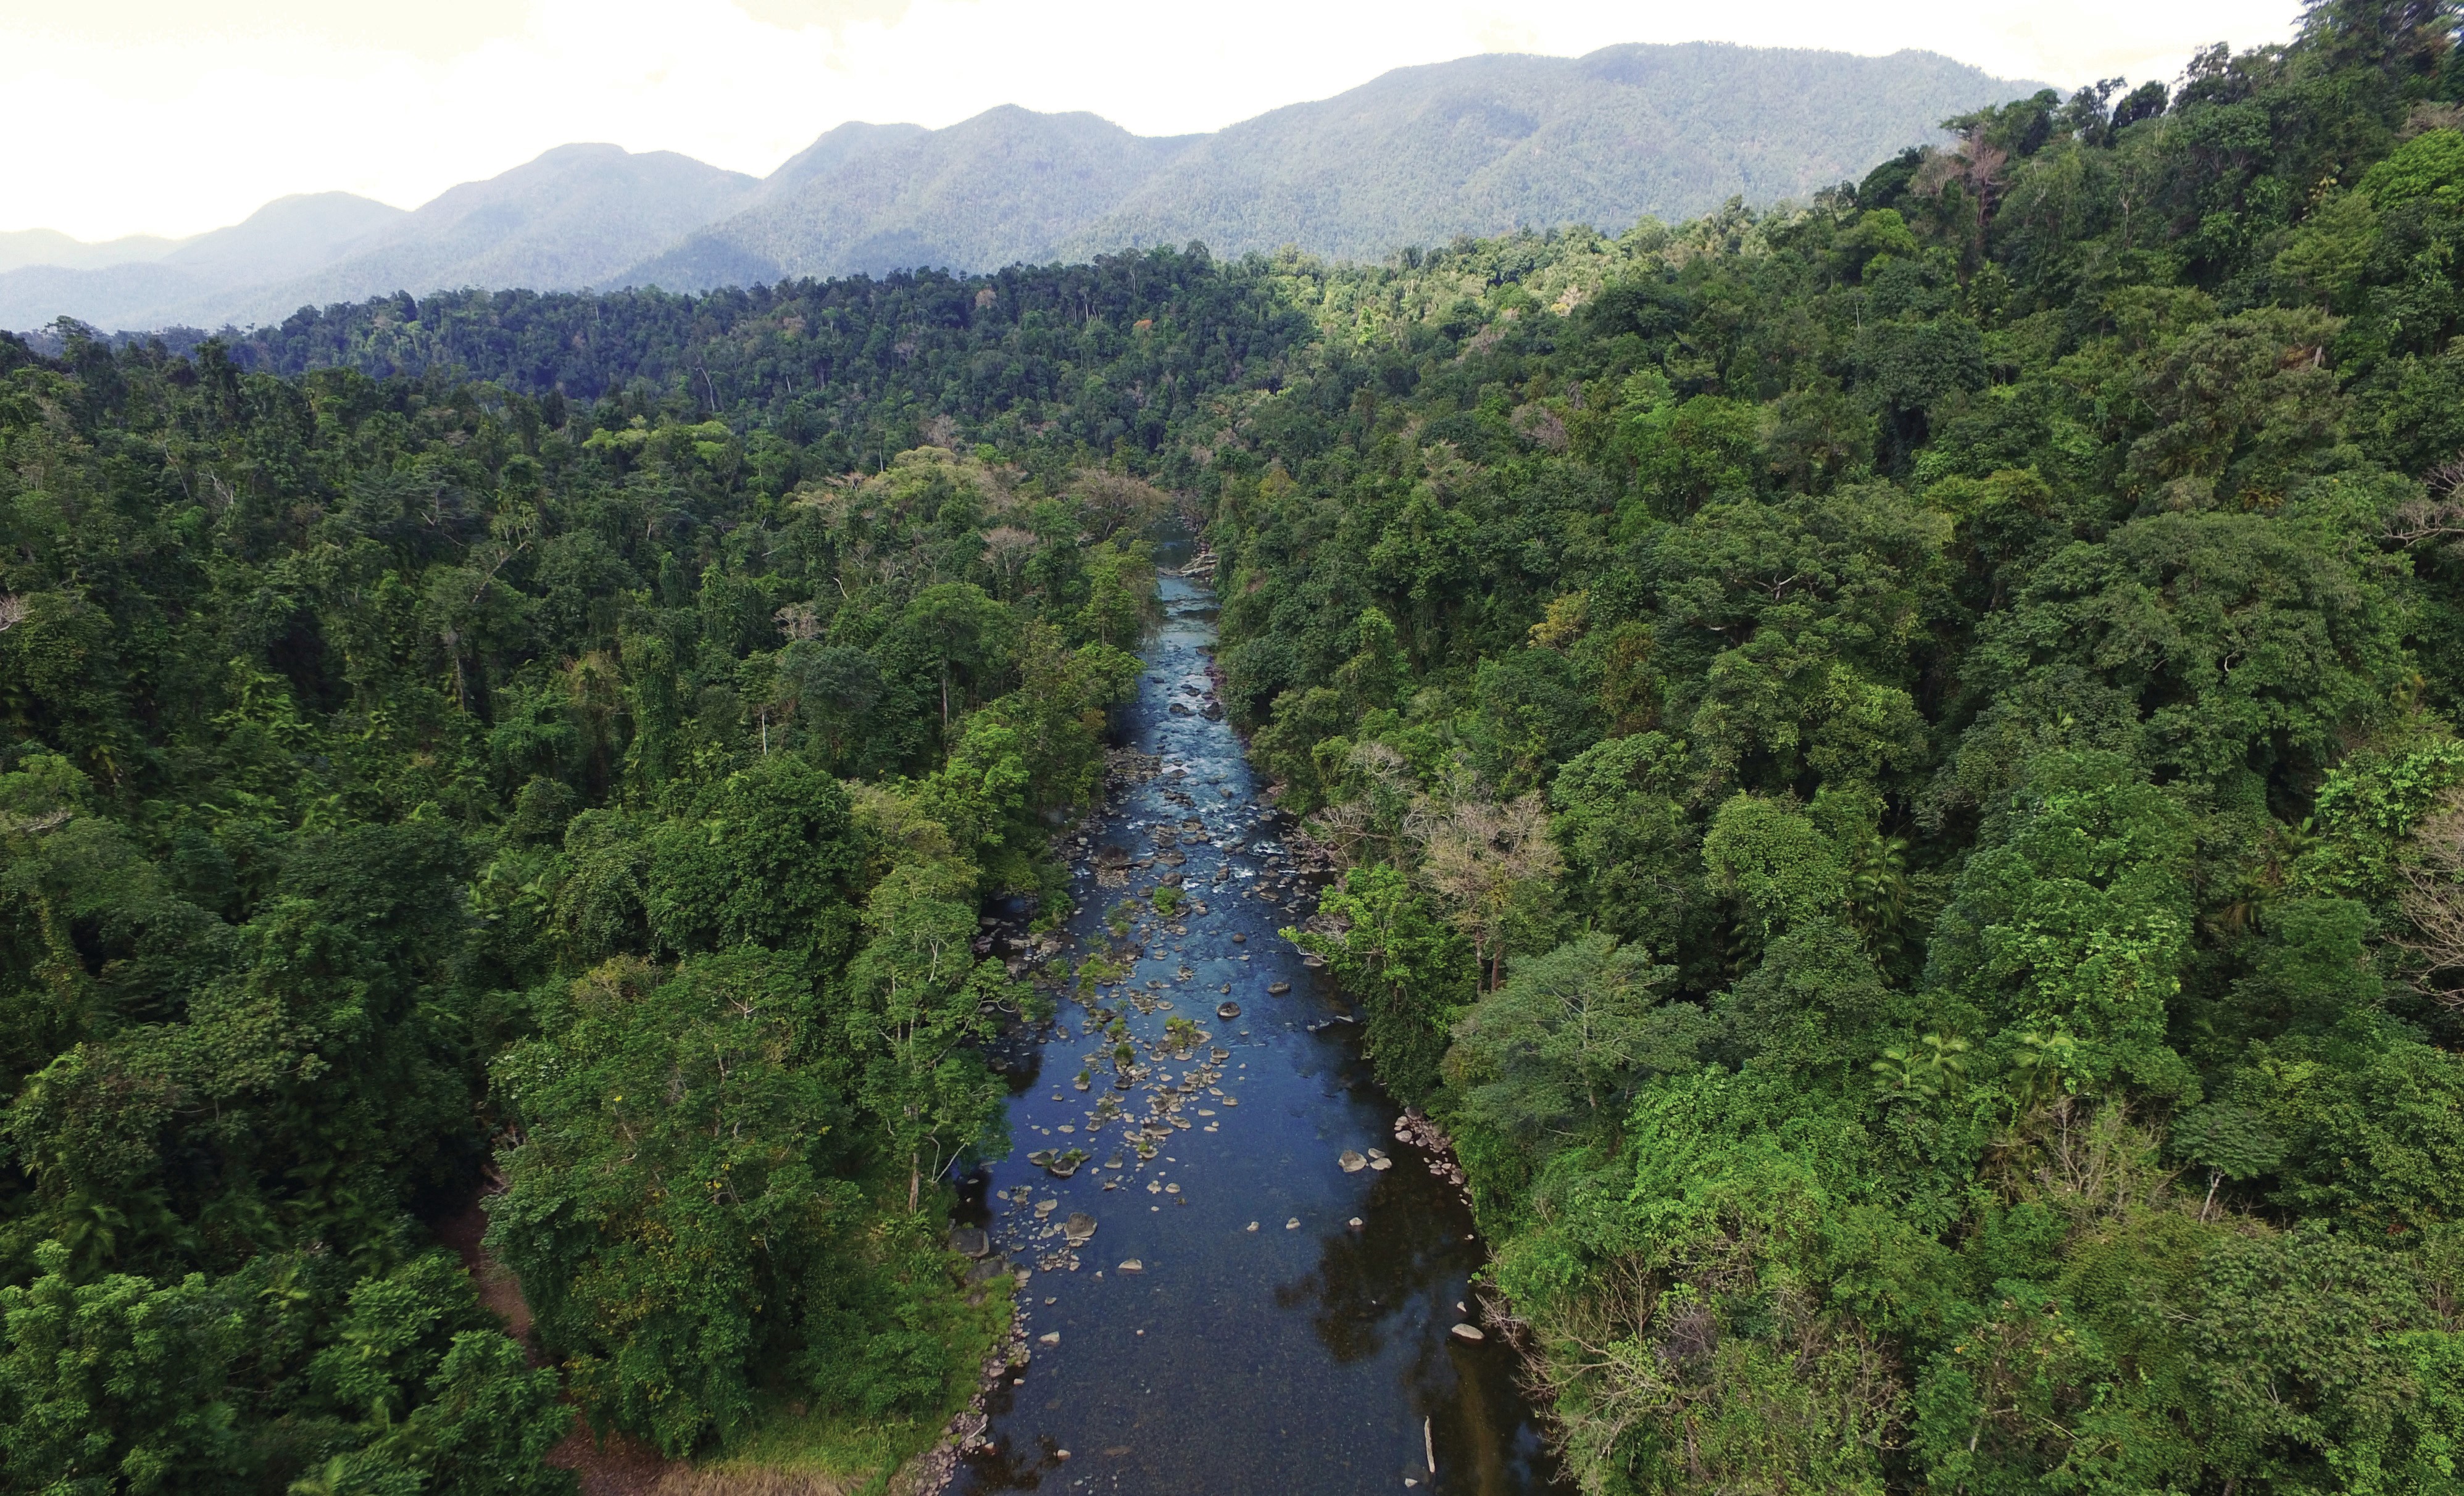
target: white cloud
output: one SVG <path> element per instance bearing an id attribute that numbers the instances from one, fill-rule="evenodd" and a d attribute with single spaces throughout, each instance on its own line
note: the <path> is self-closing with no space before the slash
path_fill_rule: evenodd
<path id="1" fill-rule="evenodd" d="M 1978 7 L 1969 0 L 1908 0 L 1846 8 L 1831 0 L 1777 0 L 1724 11 L 1693 4 L 1551 0 L 1454 9 L 1400 0 L 1246 0 L 1237 7 L 1159 0 L 391 0 L 353 5 L 335 0 L 0 0 L 0 85 L 19 131 L 38 147 L 13 155 L 0 195 L 0 227 L 53 226 L 88 238 L 138 231 L 187 233 L 230 222 L 282 192 L 341 188 L 412 207 L 456 182 L 495 174 L 566 141 L 607 140 L 633 149 L 671 149 L 759 174 L 847 118 L 949 124 L 998 103 L 1093 111 L 1144 134 L 1205 131 L 1280 105 L 1336 93 L 1392 68 L 1504 48 L 1569 55 L 1621 41 L 1717 40 L 1881 53 L 1914 47 L 1942 52 L 2002 76 L 2073 84 L 2104 76 L 2172 77 L 2194 47 L 2221 39 L 2244 46 L 2289 35 L 2297 1 L 2073 0 L 2058 7 Z"/>

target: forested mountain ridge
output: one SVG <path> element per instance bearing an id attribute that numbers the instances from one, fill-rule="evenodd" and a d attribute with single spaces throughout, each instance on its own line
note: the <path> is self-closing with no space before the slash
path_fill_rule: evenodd
<path id="1" fill-rule="evenodd" d="M 1741 193 L 1757 204 L 1823 187 L 1930 135 L 1942 117 L 2030 90 L 1925 52 L 1872 58 L 1822 52 L 1702 46 L 1610 48 L 1581 59 L 1485 55 L 1396 72 L 1331 99 L 1283 110 L 1206 137 L 1143 138 L 1092 116 L 999 107 L 941 130 L 854 122 L 834 128 L 759 183 L 668 153 L 567 145 L 488 181 L 466 184 L 309 267 L 239 268 L 220 277 L 83 262 L 107 253 L 152 258 L 158 247 L 51 245 L 80 261 L 0 272 L 0 327 L 42 328 L 63 314 L 106 330 L 260 325 L 310 305 L 431 290 L 658 287 L 675 291 L 921 268 L 975 271 L 1199 240 L 1227 254 L 1291 244 L 1313 253 L 1378 256 L 1408 244 L 1575 222 L 1618 231 L 1639 216 L 1688 217 Z M 0 240 L 0 255 L 44 253 L 23 235 Z"/>
<path id="2" fill-rule="evenodd" d="M 1799 209 L 1470 242 L 1370 267 L 1157 252 L 979 278 L 911 274 L 695 296 L 454 295 L 307 312 L 241 342 L 0 344 L 0 1011 L 11 1099 L 0 1132 L 0 1480 L 12 1488 L 212 1468 L 230 1488 L 549 1489 L 561 1389 L 599 1423 L 706 1455 L 807 1418 L 935 1424 L 992 1330 L 938 1243 L 941 1177 L 1001 1142 L 975 1038 L 1023 1001 L 999 967 L 946 962 L 993 891 L 1059 892 L 1044 817 L 1086 799 L 1150 585 L 1139 528 L 1175 490 L 1202 516 L 1219 558 L 1226 701 L 1285 802 L 1347 868 L 1300 940 L 1358 998 L 1381 1078 L 1450 1132 L 1498 1253 L 1492 1273 L 1586 1491 L 2457 1491 L 2464 1429 L 2464 757 L 2460 451 L 2464 451 L 2464 81 L 2451 6 L 2318 5 L 2291 47 L 2198 55 L 2179 85 L 2013 100 Z M 429 1230 L 493 1161 L 503 1177 L 489 1234 L 539 1315 L 534 1369 L 482 1313 Z"/>

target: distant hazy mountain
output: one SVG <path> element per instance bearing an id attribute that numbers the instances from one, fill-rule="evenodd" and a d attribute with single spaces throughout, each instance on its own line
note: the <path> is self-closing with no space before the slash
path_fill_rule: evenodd
<path id="1" fill-rule="evenodd" d="M 238 225 L 185 240 L 161 259 L 163 264 L 212 284 L 250 284 L 312 271 L 330 263 L 336 255 L 413 216 L 400 209 L 351 193 L 338 191 L 287 196 L 270 203 Z"/>
<path id="2" fill-rule="evenodd" d="M 1322 255 L 1375 258 L 1402 246 L 1580 223 L 1617 233 L 1647 215 L 1672 222 L 1713 210 L 1733 195 L 1759 204 L 1812 195 L 1929 136 L 1943 118 L 2035 91 L 1931 53 L 1904 51 L 1883 57 L 1706 44 L 1611 47 L 1578 58 L 1493 55 L 1392 72 L 1334 99 L 1279 109 L 1211 135 L 1059 248 L 1067 254 L 1202 239 L 1221 254 L 1295 245 Z"/>
<path id="3" fill-rule="evenodd" d="M 116 264 L 155 260 L 184 242 L 159 235 L 136 235 L 99 242 L 79 241 L 56 230 L 35 229 L 0 232 L 0 273 L 29 265 L 81 270 Z"/>
<path id="4" fill-rule="evenodd" d="M 1463 235 L 1580 223 L 1617 232 L 1644 215 L 1682 220 L 1740 195 L 1756 204 L 1808 195 L 1931 135 L 1945 117 L 2035 91 L 1926 52 L 1870 58 L 1834 53 L 1693 44 L 1612 47 L 1577 59 L 1493 55 L 1393 72 L 1333 99 L 1279 109 L 1208 136 L 1141 138 L 1089 113 L 1047 115 L 1005 105 L 939 131 L 912 124 L 841 124 L 760 181 L 666 151 L 636 155 L 607 144 L 563 145 L 500 176 L 457 187 L 411 213 L 337 192 L 280 200 L 235 227 L 186 241 L 131 239 L 86 246 L 42 230 L 0 234 L 0 327 L 41 327 L 64 313 L 108 329 L 275 321 L 303 305 L 466 286 L 561 289 L 658 284 L 673 291 L 933 265 L 962 271 L 1199 239 L 1222 254 L 1290 245 L 1331 257 L 1370 257 Z"/>
<path id="5" fill-rule="evenodd" d="M 241 223 L 180 241 L 144 236 L 75 247 L 90 253 L 69 255 L 0 275 L 0 327 L 32 327 L 67 314 L 101 327 L 150 326 L 214 317 L 216 304 L 229 305 L 234 290 L 317 270 L 385 228 L 412 216 L 399 209 L 346 192 L 291 195 L 268 204 Z"/>
<path id="6" fill-rule="evenodd" d="M 194 319 L 158 313 L 158 309 L 182 307 L 209 296 L 212 289 L 153 260 L 84 269 L 37 264 L 0 274 L 0 328 L 23 330 L 46 326 L 63 315 L 103 329 L 146 328 Z"/>
<path id="7" fill-rule="evenodd" d="M 860 157 L 887 147 L 909 143 L 933 133 L 924 126 L 912 123 L 880 124 L 851 121 L 826 132 L 762 180 L 761 194 L 766 199 L 788 192 Z"/>
<path id="8" fill-rule="evenodd" d="M 759 181 L 667 151 L 635 155 L 611 144 L 563 145 L 497 177 L 454 187 L 411 213 L 340 192 L 282 199 L 237 226 L 187 241 L 158 260 L 93 272 L 29 267 L 0 275 L 0 327 L 33 327 L 67 314 L 97 325 L 119 328 L 276 320 L 303 305 L 469 285 L 566 289 L 607 283 L 622 269 L 757 197 Z"/>
<path id="9" fill-rule="evenodd" d="M 237 299 L 234 319 L 274 320 L 303 305 L 357 299 L 396 290 L 423 291 L 468 286 L 565 289 L 609 284 L 618 272 L 756 196 L 760 182 L 672 152 L 631 153 L 611 144 L 562 145 L 496 177 L 453 187 L 338 261 L 305 276 L 284 279 Z"/>
<path id="10" fill-rule="evenodd" d="M 963 270 L 1197 239 L 1224 254 L 1293 245 L 1328 256 L 1375 257 L 1405 245 L 1578 222 L 1617 232 L 1647 214 L 1673 221 L 1715 209 L 1732 195 L 1766 204 L 1856 177 L 1961 111 L 2035 91 L 1928 52 L 1875 58 L 1823 52 L 1692 44 L 1612 47 L 1579 58 L 1493 55 L 1396 71 L 1331 99 L 1280 109 L 1208 136 L 1150 141 L 1089 116 L 1046 116 L 1006 107 L 891 147 L 867 141 L 802 181 L 625 273 L 622 281 L 685 289 L 930 264 Z"/>
<path id="11" fill-rule="evenodd" d="M 871 273 L 926 265 L 971 269 L 1045 258 L 1203 137 L 1145 138 L 1087 113 L 1050 115 L 1004 105 L 945 129 L 893 143 L 878 139 L 760 203 L 626 273 L 622 281 L 680 289 L 803 275 Z"/>

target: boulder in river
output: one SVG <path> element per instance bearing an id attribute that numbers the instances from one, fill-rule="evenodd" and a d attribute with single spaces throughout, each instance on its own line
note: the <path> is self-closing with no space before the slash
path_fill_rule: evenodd
<path id="1" fill-rule="evenodd" d="M 991 1249 L 988 1234 L 982 1228 L 960 1226 L 953 1229 L 950 1241 L 953 1249 L 965 1256 L 979 1259 L 987 1256 Z"/>
<path id="2" fill-rule="evenodd" d="M 1129 1259 L 1120 1263 L 1116 1270 L 1122 1273 L 1133 1274 L 1140 1273 L 1144 1270 L 1142 1261 L 1138 1259 Z"/>
<path id="3" fill-rule="evenodd" d="M 1096 1233 L 1097 1223 L 1094 1218 L 1083 1212 L 1073 1212 L 1064 1222 L 1064 1234 L 1068 1245 L 1074 1248 L 1084 1245 Z"/>
<path id="4" fill-rule="evenodd" d="M 1469 1342 L 1480 1342 L 1485 1340 L 1485 1332 L 1477 1327 L 1467 1323 L 1457 1323 L 1451 1329 L 1450 1333 L 1460 1339 Z"/>
<path id="5" fill-rule="evenodd" d="M 1345 1150 L 1338 1156 L 1338 1166 L 1347 1174 L 1357 1173 L 1367 1166 L 1367 1159 L 1356 1150 Z"/>
<path id="6" fill-rule="evenodd" d="M 1219 1018 L 1226 1021 L 1237 1019 L 1242 1011 L 1238 1003 L 1228 1001 L 1219 1004 L 1216 1011 Z"/>
<path id="7" fill-rule="evenodd" d="M 1279 996 L 1288 993 L 1290 989 L 1290 982 L 1278 980 L 1268 984 L 1266 991 L 1270 994 Z"/>

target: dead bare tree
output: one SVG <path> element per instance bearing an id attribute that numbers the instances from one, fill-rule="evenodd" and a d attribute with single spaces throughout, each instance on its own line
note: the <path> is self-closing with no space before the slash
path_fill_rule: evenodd
<path id="1" fill-rule="evenodd" d="M 2464 992 L 2453 991 L 2441 980 L 2464 972 L 2464 806 L 2452 794 L 2446 806 L 2420 824 L 2412 838 L 2417 855 L 2400 864 L 2396 903 L 2411 927 L 2410 934 L 2397 936 L 2394 943 L 2411 954 L 2419 963 L 2413 981 L 2418 990 L 2450 1006 L 2464 1006 Z"/>
<path id="2" fill-rule="evenodd" d="M 997 595 L 1004 599 L 1016 597 L 1019 574 L 1035 551 L 1038 541 L 1033 533 L 1018 526 L 1000 525 L 986 532 L 983 542 L 983 560 L 999 581 Z"/>
<path id="3" fill-rule="evenodd" d="M 1078 472 L 1071 480 L 1067 493 L 1078 501 L 1092 540 L 1108 539 L 1125 530 L 1135 531 L 1165 512 L 1172 502 L 1168 495 L 1137 478 L 1090 467 Z"/>
<path id="4" fill-rule="evenodd" d="M 1528 887 L 1555 877 L 1563 862 L 1550 836 L 1547 811 L 1541 796 L 1534 791 L 1504 804 L 1463 792 L 1442 803 L 1422 801 L 1407 820 L 1405 830 L 1421 847 L 1420 877 L 1451 906 L 1450 917 L 1471 939 L 1487 986 L 1493 989 L 1501 978 L 1507 921 Z"/>
<path id="5" fill-rule="evenodd" d="M 1416 797 L 1406 759 L 1391 746 L 1375 740 L 1354 745 L 1347 761 L 1357 795 L 1323 808 L 1309 817 L 1313 837 L 1330 847 L 1343 867 L 1396 859 L 1397 832 Z"/>
<path id="6" fill-rule="evenodd" d="M 2464 453 L 2430 470 L 2423 477 L 2425 495 L 2398 505 L 2388 516 L 2382 533 L 2385 539 L 2403 545 L 2435 542 L 2452 548 L 2464 543 Z"/>

